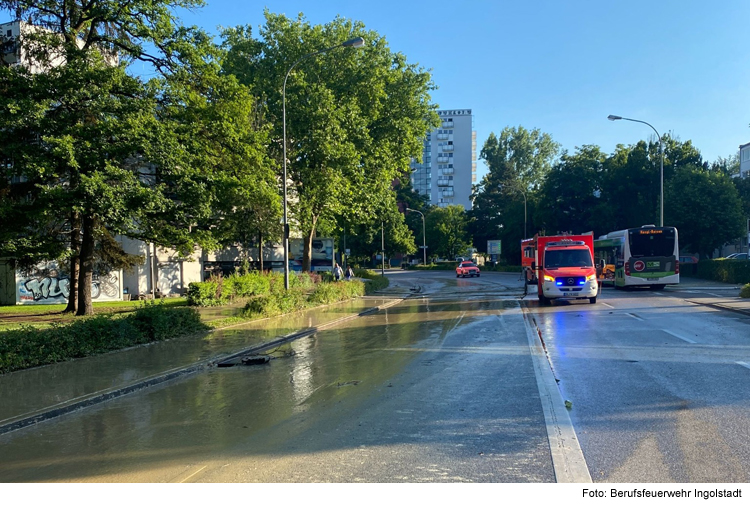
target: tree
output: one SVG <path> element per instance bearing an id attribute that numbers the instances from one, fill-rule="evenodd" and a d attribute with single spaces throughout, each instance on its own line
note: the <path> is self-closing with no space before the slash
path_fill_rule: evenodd
<path id="1" fill-rule="evenodd" d="M 678 169 L 666 188 L 665 213 L 671 219 L 670 223 L 678 229 L 681 247 L 707 258 L 711 257 L 715 249 L 720 248 L 723 244 L 740 236 L 744 231 L 744 219 L 740 197 L 730 178 L 720 173 L 711 173 L 701 167 L 685 166 Z"/>
<path id="2" fill-rule="evenodd" d="M 231 77 L 219 75 L 219 53 L 207 35 L 198 30 L 180 27 L 172 8 L 202 6 L 201 0 L 131 1 L 103 0 L 91 3 L 78 0 L 0 0 L 0 8 L 11 9 L 44 29 L 26 33 L 21 41 L 29 60 L 41 71 L 33 74 L 21 65 L 3 73 L 2 89 L 0 157 L 13 162 L 7 172 L 35 185 L 33 204 L 44 211 L 43 219 L 55 215 L 68 223 L 58 231 L 70 233 L 72 279 L 79 265 L 77 314 L 91 314 L 91 283 L 95 269 L 97 240 L 106 232 L 131 236 L 191 253 L 196 243 L 208 248 L 218 245 L 210 228 L 216 224 L 219 186 L 245 158 L 241 171 L 248 172 L 258 160 L 255 148 L 265 137 L 249 127 L 248 117 L 255 100 Z M 126 73 L 128 64 L 135 60 L 148 62 L 157 70 L 158 77 L 147 82 Z M 10 141 L 18 134 L 29 144 L 14 144 Z M 18 225 L 18 232 L 29 232 L 31 223 Z"/>
<path id="3" fill-rule="evenodd" d="M 390 192 L 390 183 L 409 167 L 411 158 L 421 154 L 424 135 L 440 122 L 434 107 L 430 102 L 429 93 L 434 87 L 429 73 L 416 65 L 407 63 L 405 55 L 391 52 L 383 38 L 373 31 L 367 31 L 362 23 L 337 18 L 325 25 L 310 25 L 302 15 L 295 20 L 265 11 L 266 23 L 261 29 L 259 39 L 253 39 L 250 27 L 239 27 L 224 31 L 224 47 L 229 50 L 223 71 L 234 75 L 264 101 L 266 112 L 273 124 L 272 138 L 278 143 L 268 146 L 269 154 L 281 164 L 282 130 L 282 84 L 291 65 L 306 54 L 334 46 L 359 35 L 365 39 L 367 45 L 361 50 L 335 49 L 301 61 L 288 77 L 286 91 L 288 175 L 291 186 L 289 204 L 304 239 L 303 270 L 309 270 L 312 241 L 317 229 L 332 231 L 338 216 L 351 224 L 358 222 L 376 223 Z"/>
<path id="4" fill-rule="evenodd" d="M 536 219 L 537 195 L 558 154 L 559 146 L 550 135 L 535 129 L 530 131 L 520 126 L 504 128 L 499 137 L 492 132 L 483 146 L 481 157 L 487 164 L 489 171 L 475 188 L 472 196 L 473 207 L 468 216 L 473 220 L 468 227 L 477 248 L 487 247 L 487 240 L 502 239 L 504 247 L 517 247 L 525 232 L 531 237 L 539 228 Z M 506 249 L 505 258 L 513 262 L 520 259 L 519 251 Z"/>
<path id="5" fill-rule="evenodd" d="M 597 146 L 586 145 L 579 148 L 572 155 L 564 152 L 559 161 L 549 173 L 542 187 L 542 202 L 545 206 L 540 212 L 542 223 L 548 233 L 564 232 L 580 233 L 594 230 L 595 234 L 609 232 L 611 227 L 609 209 L 602 203 L 601 196 L 607 155 Z"/>
<path id="6" fill-rule="evenodd" d="M 426 215 L 427 235 L 427 243 L 432 249 L 433 254 L 453 261 L 458 256 L 465 253 L 472 245 L 472 240 L 467 230 L 469 219 L 462 205 L 450 205 L 444 208 L 434 208 Z"/>
<path id="7" fill-rule="evenodd" d="M 522 127 L 505 127 L 498 138 L 494 133 L 490 134 L 481 151 L 481 158 L 487 163 L 490 173 L 494 173 L 497 181 L 504 183 L 517 183 L 525 190 L 538 190 L 547 174 L 551 170 L 553 161 L 557 155 L 560 147 L 549 134 L 541 132 L 538 128 L 530 131 Z"/>

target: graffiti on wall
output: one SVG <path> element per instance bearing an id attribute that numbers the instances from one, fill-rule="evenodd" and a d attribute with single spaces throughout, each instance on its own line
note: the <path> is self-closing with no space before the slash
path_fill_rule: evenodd
<path id="1" fill-rule="evenodd" d="M 61 272 L 54 262 L 47 265 L 41 265 L 31 271 L 18 272 L 17 277 L 18 291 L 17 302 L 24 303 L 64 303 L 70 295 L 70 278 Z M 119 272 L 113 272 L 108 274 L 94 274 L 92 284 L 92 300 L 112 300 L 120 298 L 120 283 Z"/>

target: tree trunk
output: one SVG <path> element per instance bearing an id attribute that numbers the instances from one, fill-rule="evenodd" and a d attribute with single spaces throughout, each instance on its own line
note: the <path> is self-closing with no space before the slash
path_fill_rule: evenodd
<path id="1" fill-rule="evenodd" d="M 311 272 L 312 241 L 315 236 L 315 228 L 317 217 L 314 216 L 312 219 L 312 225 L 310 230 L 307 235 L 305 235 L 303 246 L 303 253 L 302 272 Z"/>
<path id="2" fill-rule="evenodd" d="M 263 238 L 262 233 L 260 230 L 258 233 L 258 251 L 259 271 L 262 273 L 264 269 L 263 250 Z"/>
<path id="3" fill-rule="evenodd" d="M 81 243 L 81 220 L 79 215 L 74 212 L 71 216 L 71 250 L 70 265 L 69 288 L 68 303 L 64 313 L 76 313 L 78 300 L 78 288 L 79 266 Z"/>
<path id="4" fill-rule="evenodd" d="M 88 215 L 83 218 L 83 236 L 81 244 L 80 257 L 80 263 L 78 293 L 78 305 L 77 316 L 84 316 L 93 315 L 92 296 L 93 271 L 94 261 L 94 252 L 95 244 L 94 233 L 96 222 L 95 217 Z"/>

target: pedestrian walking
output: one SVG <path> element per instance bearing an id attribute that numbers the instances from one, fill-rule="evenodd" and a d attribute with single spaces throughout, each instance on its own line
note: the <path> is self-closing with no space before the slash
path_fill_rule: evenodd
<path id="1" fill-rule="evenodd" d="M 354 277 L 354 273 L 352 268 L 350 267 L 352 266 L 347 266 L 346 274 L 346 280 L 350 280 Z"/>
<path id="2" fill-rule="evenodd" d="M 334 262 L 333 274 L 334 280 L 334 281 L 338 281 L 341 279 L 342 275 L 342 268 L 337 264 L 339 263 Z"/>

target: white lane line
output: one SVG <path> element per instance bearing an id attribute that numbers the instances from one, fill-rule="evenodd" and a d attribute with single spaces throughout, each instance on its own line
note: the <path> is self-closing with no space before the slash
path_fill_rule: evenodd
<path id="1" fill-rule="evenodd" d="M 686 342 L 694 344 L 697 342 L 695 341 L 665 329 L 663 329 L 664 332 Z"/>
<path id="2" fill-rule="evenodd" d="M 750 369 L 750 364 L 746 362 L 738 361 L 736 363 L 746 368 Z"/>
<path id="3" fill-rule="evenodd" d="M 529 345 L 545 420 L 556 482 L 561 483 L 583 483 L 590 484 L 592 480 L 571 420 L 543 347 L 537 331 L 531 321 L 529 312 L 526 306 L 522 305 L 523 318 L 526 325 L 527 339 Z"/>
<path id="4" fill-rule="evenodd" d="M 615 309 L 615 307 L 605 302 L 598 302 L 605 306 L 610 308 Z"/>
<path id="5" fill-rule="evenodd" d="M 661 296 L 665 296 L 663 295 L 665 294 L 657 292 L 653 292 L 653 294 Z"/>
<path id="6" fill-rule="evenodd" d="M 631 313 L 626 313 L 626 315 L 628 315 L 640 321 L 645 321 L 645 320 Z"/>
<path id="7" fill-rule="evenodd" d="M 181 479 L 180 483 L 183 483 L 187 481 L 191 478 L 199 473 L 206 468 L 207 468 L 207 466 L 203 466 L 203 467 L 194 472 L 193 473 L 182 480 Z"/>
<path id="8" fill-rule="evenodd" d="M 717 294 L 711 293 L 705 293 L 708 295 L 720 298 L 725 298 L 722 296 Z"/>

